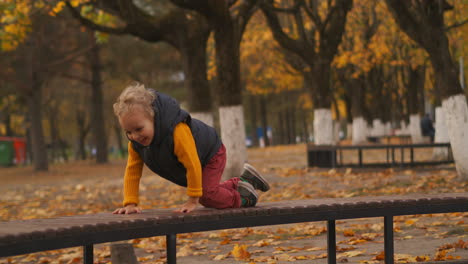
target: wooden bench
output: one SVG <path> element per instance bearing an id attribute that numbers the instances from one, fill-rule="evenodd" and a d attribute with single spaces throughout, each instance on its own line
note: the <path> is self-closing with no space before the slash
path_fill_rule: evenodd
<path id="1" fill-rule="evenodd" d="M 211 209 L 201 209 L 188 214 L 173 213 L 171 209 L 144 210 L 142 214 L 122 215 L 114 215 L 108 212 L 90 215 L 69 216 L 49 219 L 40 219 L 0 222 L 0 257 L 10 256 L 35 252 L 79 246 L 83 246 L 83 256 L 85 264 L 93 264 L 93 244 L 156 236 L 166 236 L 167 242 L 167 259 L 170 264 L 176 263 L 176 234 L 214 230 L 270 225 L 318 221 L 327 221 L 327 227 L 328 263 L 336 263 L 336 243 L 335 220 L 374 217 L 384 217 L 384 239 L 385 263 L 394 263 L 393 216 L 404 215 L 461 212 L 468 212 L 468 193 L 448 193 L 446 194 L 419 194 L 395 196 L 340 198 L 332 198 L 261 203 L 257 207 L 219 210 Z"/>
<path id="2" fill-rule="evenodd" d="M 308 145 L 307 150 L 308 167 L 315 167 L 334 168 L 347 167 L 409 167 L 429 165 L 436 165 L 452 163 L 454 162 L 453 157 L 451 154 L 451 147 L 450 143 L 432 143 L 428 144 L 387 144 L 365 145 Z M 447 148 L 448 156 L 442 160 L 416 161 L 414 153 L 415 149 L 425 149 L 441 148 Z M 373 150 L 385 150 L 386 158 L 384 162 L 371 162 L 364 159 L 364 153 Z M 357 163 L 344 163 L 343 151 L 356 151 L 358 159 Z M 400 158 L 398 161 L 396 158 L 396 153 L 399 152 Z M 405 152 L 409 152 L 409 156 L 405 156 Z"/>

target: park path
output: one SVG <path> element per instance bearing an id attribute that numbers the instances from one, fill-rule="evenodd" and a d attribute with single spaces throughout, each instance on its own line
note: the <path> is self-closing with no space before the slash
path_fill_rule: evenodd
<path id="1" fill-rule="evenodd" d="M 258 168 L 270 181 L 272 188 L 269 192 L 261 195 L 261 201 L 271 201 L 331 197 L 342 197 L 414 193 L 467 192 L 467 182 L 459 180 L 452 166 L 424 168 L 411 170 L 375 169 L 350 170 L 311 169 L 306 167 L 305 145 L 271 147 L 263 149 L 249 149 L 249 162 Z M 0 219 L 4 220 L 48 217 L 109 211 L 118 206 L 121 200 L 122 177 L 125 161 L 118 160 L 106 165 L 94 165 L 86 162 L 53 166 L 50 173 L 32 173 L 30 168 L 14 168 L 2 169 L 0 190 L 4 194 L 1 199 Z M 326 235 L 325 222 L 309 223 L 226 230 L 178 235 L 178 263 L 185 264 L 210 263 L 326 263 Z M 405 263 L 417 260 L 440 260 L 455 259 L 468 260 L 468 214 L 452 214 L 397 217 L 395 221 L 395 250 L 398 263 Z M 383 263 L 380 255 L 383 250 L 383 220 L 378 218 L 337 221 L 337 234 L 339 261 L 349 263 Z M 162 207 L 174 207 L 181 203 L 184 196 L 184 189 L 167 183 L 145 169 L 141 186 L 141 202 L 143 208 Z M 78 247 L 60 251 L 32 254 L 11 258 L 0 259 L 0 264 L 9 263 L 81 263 L 81 251 Z M 165 251 L 163 237 L 127 241 L 134 244 L 140 263 L 164 263 Z M 96 263 L 109 263 L 109 244 L 100 244 L 96 250 Z"/>

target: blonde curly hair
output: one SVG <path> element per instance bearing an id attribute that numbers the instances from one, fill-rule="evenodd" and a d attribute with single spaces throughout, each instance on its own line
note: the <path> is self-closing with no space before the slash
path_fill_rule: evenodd
<path id="1" fill-rule="evenodd" d="M 149 117 L 154 117 L 154 111 L 152 105 L 153 101 L 156 99 L 156 95 L 148 89 L 147 90 L 143 84 L 136 83 L 125 88 L 116 101 L 113 105 L 114 114 L 119 118 L 124 115 L 132 111 L 135 106 L 140 106 Z"/>

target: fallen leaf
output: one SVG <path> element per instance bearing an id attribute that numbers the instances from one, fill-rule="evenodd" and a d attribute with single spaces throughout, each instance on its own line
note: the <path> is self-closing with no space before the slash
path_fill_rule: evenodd
<path id="1" fill-rule="evenodd" d="M 242 245 L 236 244 L 231 252 L 235 259 L 238 260 L 246 260 L 250 259 L 250 254 L 247 250 L 247 246 L 246 245 Z"/>
<path id="2" fill-rule="evenodd" d="M 190 246 L 191 245 L 187 244 L 182 247 L 181 247 L 177 253 L 177 257 L 183 257 L 191 255 L 193 251 Z"/>
<path id="3" fill-rule="evenodd" d="M 348 257 L 350 258 L 353 257 L 361 255 L 365 253 L 365 250 L 361 251 L 356 250 L 354 251 L 350 251 L 338 254 L 337 257 L 337 258 Z"/>
<path id="4" fill-rule="evenodd" d="M 378 255 L 373 258 L 375 260 L 384 260 L 385 258 L 385 251 L 381 251 Z"/>
<path id="5" fill-rule="evenodd" d="M 351 237 L 355 235 L 355 232 L 353 230 L 349 229 L 344 231 L 343 232 L 344 236 L 349 237 Z"/>

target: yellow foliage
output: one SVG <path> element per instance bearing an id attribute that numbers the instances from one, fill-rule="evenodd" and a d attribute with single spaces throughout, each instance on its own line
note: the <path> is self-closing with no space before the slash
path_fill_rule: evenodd
<path id="1" fill-rule="evenodd" d="M 60 12 L 61 12 L 65 5 L 65 2 L 63 1 L 61 1 L 57 3 L 52 9 L 49 13 L 51 16 L 54 16 Z"/>
<path id="2" fill-rule="evenodd" d="M 247 28 L 241 44 L 241 64 L 246 85 L 247 90 L 252 94 L 259 94 L 278 93 L 287 90 L 297 89 L 302 87 L 302 75 L 295 71 L 289 64 L 285 62 L 283 53 L 273 37 L 271 32 L 265 22 L 262 16 L 259 14 L 252 18 L 252 21 Z M 213 63 L 211 59 L 209 66 Z"/>
<path id="3" fill-rule="evenodd" d="M 31 30 L 31 24 L 32 22 L 30 18 L 31 14 L 39 14 L 37 13 L 47 14 L 51 16 L 55 16 L 64 9 L 65 3 L 64 1 L 55 2 L 42 0 L 18 0 L 16 1 L 0 1 L 0 8 L 2 11 L 0 14 L 0 50 L 9 51 L 16 49 L 25 39 L 27 35 Z M 89 2 L 89 0 L 73 0 L 71 2 L 72 6 L 76 6 L 82 3 Z M 103 21 L 110 21 L 110 15 L 105 14 L 101 14 L 97 16 Z"/>

